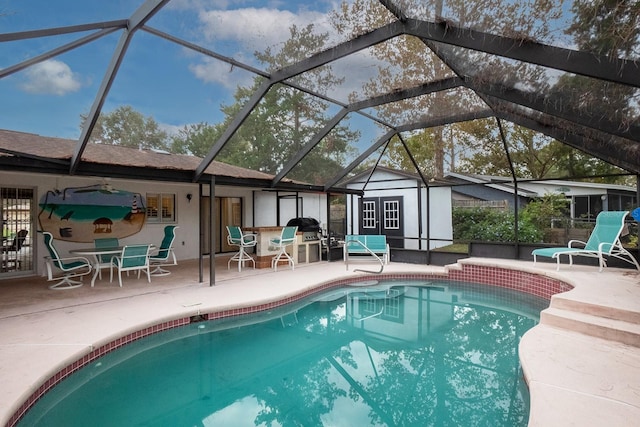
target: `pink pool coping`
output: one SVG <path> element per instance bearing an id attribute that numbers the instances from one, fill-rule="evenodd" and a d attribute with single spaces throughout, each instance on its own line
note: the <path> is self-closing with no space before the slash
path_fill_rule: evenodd
<path id="1" fill-rule="evenodd" d="M 395 272 L 377 275 L 349 276 L 331 279 L 293 292 L 287 296 L 274 298 L 263 303 L 246 306 L 237 303 L 220 309 L 206 312 L 198 311 L 198 315 L 208 319 L 214 319 L 251 313 L 267 310 L 296 301 L 321 291 L 345 285 L 352 285 L 361 281 L 388 279 L 445 280 L 456 282 L 469 282 L 502 287 L 527 293 L 551 300 L 553 295 L 571 290 L 575 287 L 565 278 L 559 277 L 549 272 L 509 265 L 502 262 L 497 265 L 481 261 L 463 260 L 462 262 L 444 269 L 444 273 L 430 272 Z M 17 407 L 5 425 L 14 426 L 29 408 L 46 392 L 69 375 L 108 352 L 141 338 L 158 332 L 187 324 L 192 321 L 192 315 L 163 320 L 158 323 L 136 330 L 102 344 L 98 342 L 90 346 L 85 354 L 55 372 L 43 381 L 23 403 L 17 403 Z M 533 401 L 538 400 L 538 383 L 531 391 L 532 410 L 531 419 L 535 419 L 534 410 L 539 411 Z M 521 347 L 521 359 L 528 350 Z M 545 414 L 554 412 L 544 409 Z M 537 418 L 548 420 L 549 416 Z M 525 370 L 525 377 L 529 374 Z"/>

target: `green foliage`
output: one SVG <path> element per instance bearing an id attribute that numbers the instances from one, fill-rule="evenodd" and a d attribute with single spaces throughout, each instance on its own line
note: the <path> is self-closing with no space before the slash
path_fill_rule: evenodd
<path id="1" fill-rule="evenodd" d="M 185 126 L 175 135 L 172 137 L 171 152 L 179 154 L 186 154 L 201 157 L 205 157 L 212 146 L 222 133 L 220 126 L 212 126 L 205 123 L 198 123 Z"/>
<path id="2" fill-rule="evenodd" d="M 139 112 L 134 110 L 131 106 L 121 106 L 109 113 L 101 113 L 98 118 L 91 134 L 89 141 L 95 143 L 124 146 L 136 148 L 166 150 L 168 147 L 168 134 L 160 129 L 158 123 L 151 117 L 146 117 Z M 86 120 L 86 116 L 82 115 L 82 121 Z"/>
<path id="3" fill-rule="evenodd" d="M 532 224 L 541 231 L 550 227 L 551 221 L 554 218 L 564 217 L 568 216 L 569 200 L 562 194 L 555 194 L 549 193 L 532 201 L 527 204 L 520 214 L 522 219 Z"/>
<path id="4" fill-rule="evenodd" d="M 513 212 L 486 208 L 452 208 L 453 232 L 453 237 L 455 242 L 481 241 L 489 242 L 515 242 L 514 217 Z M 541 231 L 527 219 L 521 217 L 518 223 L 519 242 L 537 242 L 541 241 L 543 236 Z"/>
<path id="5" fill-rule="evenodd" d="M 434 159 L 436 150 L 433 132 L 427 130 L 423 130 L 415 133 L 404 141 L 421 171 L 430 176 L 435 176 L 435 171 Z M 393 169 L 406 171 L 415 173 L 416 169 L 404 146 L 397 137 L 394 137 L 388 147 L 386 157 L 381 163 L 385 166 Z"/>

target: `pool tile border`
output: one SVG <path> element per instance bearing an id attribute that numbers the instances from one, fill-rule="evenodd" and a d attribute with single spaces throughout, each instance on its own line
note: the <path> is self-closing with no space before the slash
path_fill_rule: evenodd
<path id="1" fill-rule="evenodd" d="M 141 338 L 191 323 L 189 317 L 163 322 L 131 333 L 110 342 L 93 350 L 81 358 L 62 369 L 44 382 L 19 408 L 9 420 L 6 427 L 13 427 L 36 402 L 53 387 L 78 370 L 110 352 Z"/>
<path id="2" fill-rule="evenodd" d="M 450 266 L 445 274 L 425 273 L 393 273 L 351 277 L 325 282 L 294 295 L 271 302 L 257 305 L 201 314 L 203 319 L 213 320 L 254 313 L 272 309 L 301 300 L 312 295 L 329 289 L 347 285 L 356 285 L 360 282 L 368 282 L 374 280 L 432 280 L 474 283 L 499 287 L 519 291 L 549 300 L 555 294 L 571 290 L 573 286 L 563 281 L 536 273 L 513 269 L 492 266 L 476 265 L 466 263 Z M 104 355 L 136 340 L 170 329 L 186 325 L 192 322 L 192 317 L 184 317 L 159 323 L 128 334 L 99 347 L 64 368 L 46 380 L 18 409 L 9 420 L 5 427 L 14 427 L 31 407 L 52 388 L 73 373 Z"/>

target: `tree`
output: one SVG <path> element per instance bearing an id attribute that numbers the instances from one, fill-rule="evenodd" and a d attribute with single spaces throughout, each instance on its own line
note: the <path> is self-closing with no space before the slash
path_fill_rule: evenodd
<path id="1" fill-rule="evenodd" d="M 405 140 L 405 143 L 412 155 L 422 173 L 428 176 L 434 176 L 434 164 L 433 159 L 435 148 L 435 134 L 429 130 L 423 130 L 414 134 Z M 385 166 L 393 169 L 411 172 L 416 172 L 415 167 L 408 155 L 404 145 L 396 138 L 392 140 L 387 149 L 386 158 L 381 163 Z"/>
<path id="2" fill-rule="evenodd" d="M 521 219 L 532 223 L 541 232 L 550 226 L 553 219 L 561 218 L 565 218 L 569 216 L 569 209 L 570 201 L 566 198 L 564 194 L 554 194 L 550 193 L 533 200 L 528 203 L 521 212 Z"/>
<path id="3" fill-rule="evenodd" d="M 206 156 L 212 144 L 218 139 L 222 132 L 221 125 L 217 125 L 213 126 L 203 122 L 200 123 L 187 125 L 178 131 L 178 134 L 171 137 L 172 142 L 169 150 L 174 153 L 192 155 L 202 157 Z"/>
<path id="4" fill-rule="evenodd" d="M 635 177 L 614 176 L 625 172 L 623 170 L 611 164 L 575 149 L 567 145 L 563 145 L 558 152 L 558 156 L 554 166 L 557 176 L 582 177 L 593 177 L 588 180 L 594 182 L 635 185 Z"/>
<path id="5" fill-rule="evenodd" d="M 552 172 L 560 155 L 566 152 L 563 144 L 527 128 L 504 122 L 502 123 L 509 152 L 517 178 L 545 179 Z M 511 176 L 511 170 L 508 159 L 505 153 L 504 145 L 499 134 L 494 120 L 475 120 L 472 126 L 467 128 L 472 138 L 466 142 L 471 152 L 462 162 L 465 167 L 479 174 L 503 176 Z"/>
<path id="6" fill-rule="evenodd" d="M 120 106 L 110 113 L 101 113 L 97 120 L 88 142 L 146 149 L 151 149 L 166 150 L 168 145 L 168 138 L 167 133 L 159 129 L 157 122 L 151 117 L 147 117 L 136 111 L 130 106 Z M 82 121 L 84 122 L 88 116 L 82 115 Z"/>
<path id="7" fill-rule="evenodd" d="M 565 30 L 565 34 L 573 36 L 579 50 L 612 57 L 638 59 L 637 47 L 640 42 L 640 3 L 636 0 L 578 0 L 573 3 L 571 9 L 575 16 L 571 25 Z M 565 99 L 561 104 L 572 105 L 581 110 L 588 111 L 598 111 L 610 121 L 620 123 L 621 128 L 632 122 L 637 122 L 640 116 L 637 102 L 636 89 L 630 86 L 612 83 L 577 75 L 567 74 L 561 75 L 552 89 L 559 99 Z M 604 161 L 568 147 L 563 147 L 563 154 L 557 163 L 557 169 L 570 176 L 598 176 L 614 174 L 624 171 Z M 611 176 L 594 179 L 601 182 L 624 183 L 628 178 Z"/>
<path id="8" fill-rule="evenodd" d="M 322 129 L 326 120 L 325 113 L 328 107 L 321 99 L 285 85 L 274 85 L 266 94 L 217 157 L 220 161 L 268 173 L 275 174 L 315 135 Z M 340 124 L 289 173 L 288 178 L 319 184 L 324 182 L 327 177 L 340 171 L 347 155 L 354 151 L 348 142 L 356 140 L 359 134 Z M 313 23 L 303 28 L 290 27 L 290 37 L 277 51 L 271 48 L 256 54 L 259 61 L 267 65 L 273 71 L 306 58 L 310 52 L 315 52 L 324 48 L 328 40 L 328 34 L 315 34 Z M 297 83 L 312 90 L 325 91 L 338 84 L 342 81 L 335 77 L 328 65 L 308 72 L 294 78 Z M 244 104 L 253 94 L 262 82 L 262 77 L 255 77 L 253 87 L 239 87 L 234 95 L 235 103 L 221 108 L 226 117 L 224 127 L 238 114 Z"/>

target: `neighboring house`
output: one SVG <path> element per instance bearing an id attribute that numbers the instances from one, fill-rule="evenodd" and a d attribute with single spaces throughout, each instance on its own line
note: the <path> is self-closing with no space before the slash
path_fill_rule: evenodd
<path id="1" fill-rule="evenodd" d="M 518 207 L 523 208 L 530 200 L 550 194 L 563 194 L 570 202 L 570 218 L 593 220 L 599 212 L 611 210 L 632 210 L 637 206 L 636 195 L 636 188 L 620 185 L 559 180 L 545 180 L 541 181 L 526 181 L 518 182 Z M 510 208 L 514 207 L 514 185 L 510 178 L 491 176 L 456 173 L 449 173 L 446 178 L 456 183 L 452 190 L 452 197 L 454 206 L 459 206 L 479 204 L 483 201 L 491 201 L 495 204 L 500 201 Z"/>
<path id="2" fill-rule="evenodd" d="M 346 186 L 351 189 L 364 190 L 364 196 L 347 196 L 347 234 L 385 234 L 391 247 L 411 249 L 427 249 L 427 240 L 429 249 L 433 249 L 451 244 L 453 236 L 451 210 L 451 189 L 443 182 L 429 181 L 429 188 L 423 183 L 419 175 L 377 166 L 372 174 L 370 169 L 351 178 L 346 182 Z"/>
<path id="3" fill-rule="evenodd" d="M 0 271 L 0 278 L 33 274 L 43 274 L 46 251 L 37 231 L 41 231 L 41 220 L 49 221 L 53 230 L 59 230 L 56 245 L 61 252 L 66 254 L 71 249 L 92 244 L 72 231 L 79 211 L 57 209 L 62 202 L 50 203 L 43 217 L 42 199 L 48 194 L 52 194 L 51 200 L 63 200 L 67 203 L 72 191 L 105 193 L 121 191 L 137 195 L 136 200 L 144 200 L 146 216 L 143 226 L 132 233 L 122 233 L 122 244 L 144 242 L 160 245 L 165 224 L 178 225 L 175 252 L 178 260 L 197 259 L 200 254 L 200 221 L 202 217 L 203 253 L 210 254 L 210 225 L 215 229 L 214 253 L 234 251 L 226 242 L 226 225 L 238 225 L 244 227 L 285 225 L 290 219 L 298 217 L 312 217 L 325 224 L 327 210 L 325 193 L 306 191 L 303 185 L 287 182 L 285 188 L 271 188 L 272 175 L 214 161 L 207 169 L 208 174 L 215 177 L 214 193 L 214 219 L 210 219 L 210 184 L 188 182 L 200 158 L 117 146 L 89 144 L 83 156 L 83 169 L 76 175 L 68 175 L 68 166 L 53 160 L 45 160 L 40 163 L 40 159 L 70 159 L 77 141 L 46 137 L 28 133 L 0 130 L 0 213 L 6 242 L 20 229 L 27 229 L 29 245 L 21 252 L 20 270 Z M 109 225 L 99 229 L 102 238 L 119 231 Z M 57 219 L 49 212 L 64 214 Z M 109 178 L 103 178 L 103 170 L 108 170 Z M 119 216 L 121 222 L 130 219 Z"/>

